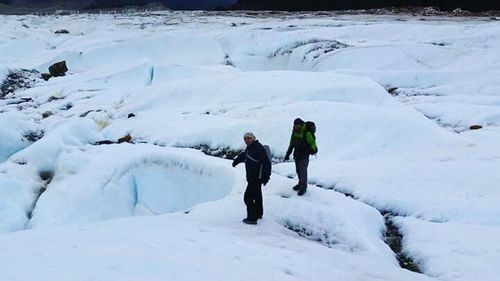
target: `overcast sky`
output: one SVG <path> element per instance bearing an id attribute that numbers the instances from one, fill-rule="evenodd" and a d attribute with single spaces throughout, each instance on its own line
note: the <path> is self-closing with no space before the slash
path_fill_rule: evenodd
<path id="1" fill-rule="evenodd" d="M 135 4 L 139 5 L 143 5 L 150 2 L 161 2 L 165 3 L 169 6 L 174 7 L 183 6 L 189 8 L 197 8 L 202 9 L 233 4 L 237 0 L 0 0 L 0 3 L 9 2 L 14 6 L 39 5 L 49 5 L 52 3 L 65 3 L 72 7 L 82 7 L 87 6 L 93 3 L 117 5 L 131 5 Z"/>

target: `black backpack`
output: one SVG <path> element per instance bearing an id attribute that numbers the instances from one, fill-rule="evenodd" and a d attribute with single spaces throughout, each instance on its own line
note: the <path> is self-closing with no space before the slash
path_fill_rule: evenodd
<path id="1" fill-rule="evenodd" d="M 316 126 L 314 122 L 312 121 L 308 121 L 306 122 L 305 123 L 305 131 L 311 133 L 312 137 L 313 135 L 314 140 L 316 140 L 315 134 L 316 132 Z M 316 145 L 316 150 L 309 149 L 309 154 L 312 155 L 316 154 L 318 151 L 317 147 Z"/>

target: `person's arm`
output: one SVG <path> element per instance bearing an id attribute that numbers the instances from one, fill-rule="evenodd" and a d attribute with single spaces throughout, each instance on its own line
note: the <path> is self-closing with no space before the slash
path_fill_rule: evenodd
<path id="1" fill-rule="evenodd" d="M 317 152 L 317 148 L 316 144 L 315 139 L 310 132 L 306 132 L 305 137 L 305 139 L 310 149 L 315 153 Z"/>
<path id="2" fill-rule="evenodd" d="M 293 133 L 290 138 L 289 146 L 287 150 L 286 155 L 284 160 L 287 161 L 288 161 L 293 150 L 294 149 L 293 144 Z"/>
<path id="3" fill-rule="evenodd" d="M 246 155 L 246 151 L 244 151 L 238 155 L 233 161 L 232 166 L 235 167 L 239 164 L 245 161 Z"/>

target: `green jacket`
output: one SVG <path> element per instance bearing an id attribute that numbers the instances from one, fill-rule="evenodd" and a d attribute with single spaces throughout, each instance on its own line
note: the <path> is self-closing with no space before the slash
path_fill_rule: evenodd
<path id="1" fill-rule="evenodd" d="M 293 131 L 290 140 L 289 146 L 287 152 L 287 157 L 289 157 L 293 151 L 294 158 L 299 158 L 309 156 L 311 152 L 316 152 L 317 148 L 314 136 L 308 130 L 306 133 L 306 128 L 305 124 L 297 131 Z"/>

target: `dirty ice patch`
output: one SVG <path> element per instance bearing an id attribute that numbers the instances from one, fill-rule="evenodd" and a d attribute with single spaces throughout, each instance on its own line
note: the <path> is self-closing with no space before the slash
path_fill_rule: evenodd
<path id="1" fill-rule="evenodd" d="M 57 173 L 49 187 L 39 200 L 30 226 L 35 227 L 80 222 L 96 221 L 128 216 L 157 214 L 181 211 L 199 203 L 221 199 L 230 193 L 234 180 L 233 171 L 227 167 L 227 163 L 221 165 L 220 159 L 208 158 L 199 152 L 185 149 L 162 148 L 156 146 L 122 144 L 87 148 L 64 156 L 57 164 Z"/>

